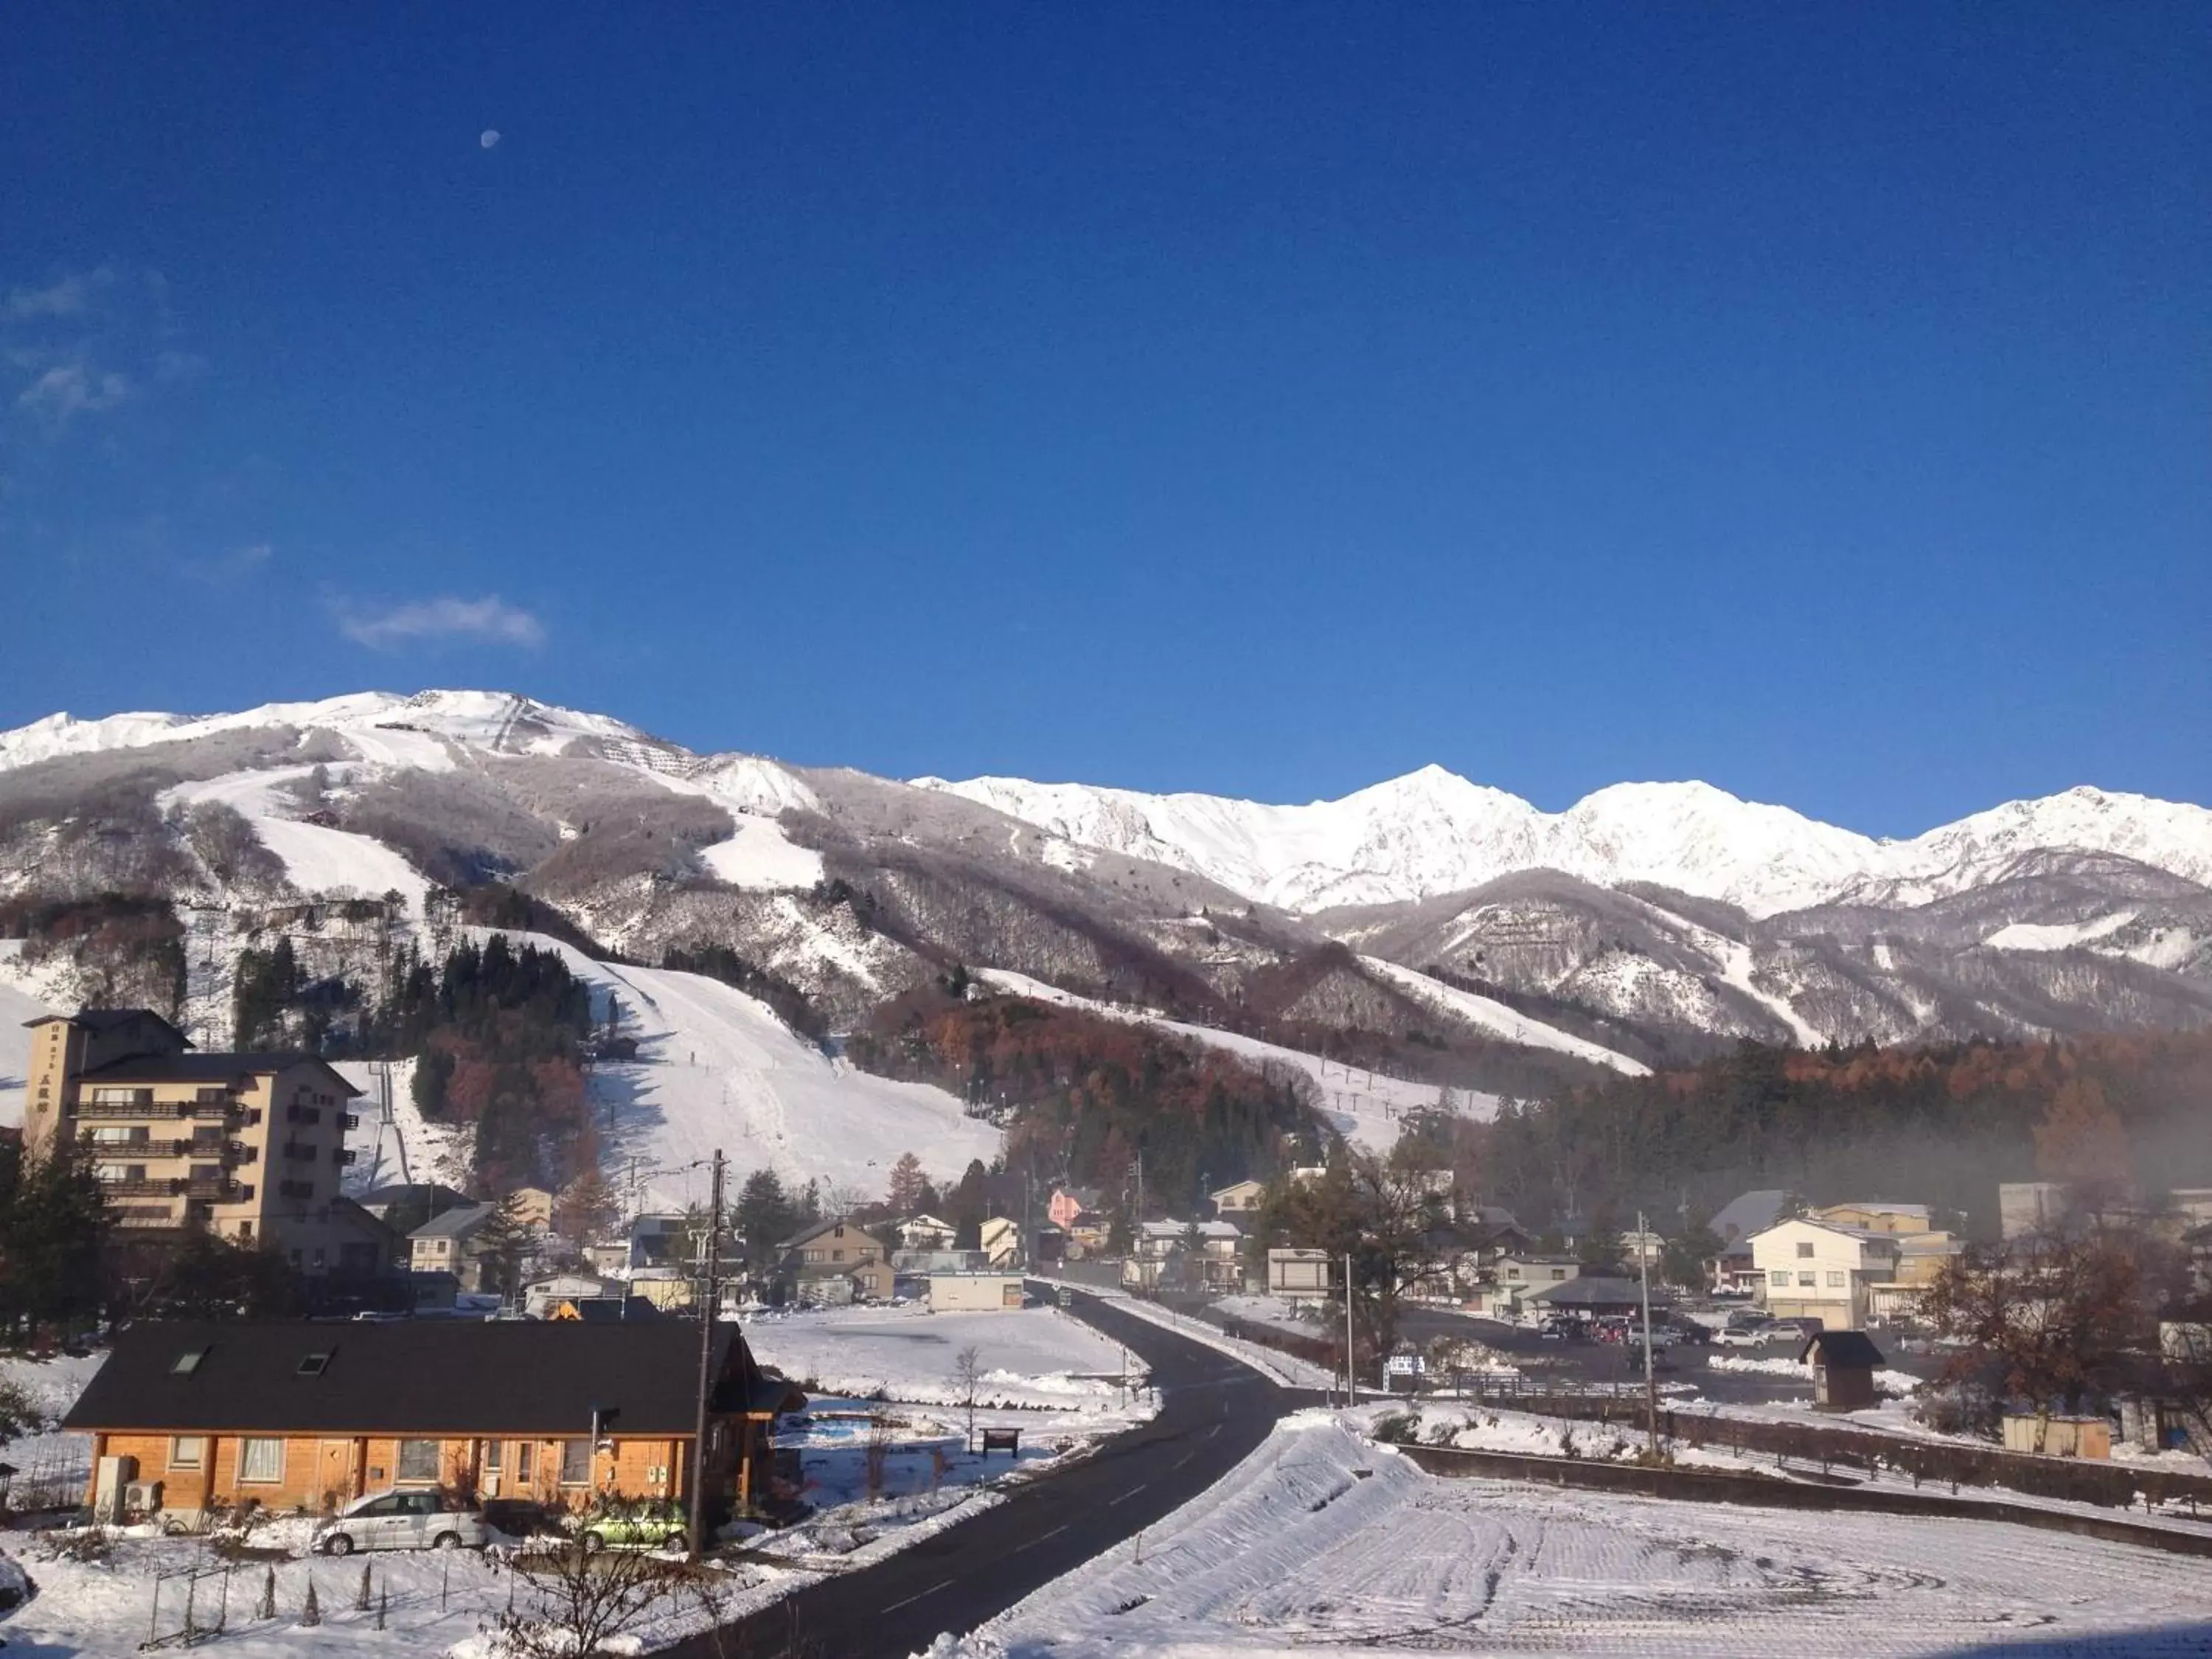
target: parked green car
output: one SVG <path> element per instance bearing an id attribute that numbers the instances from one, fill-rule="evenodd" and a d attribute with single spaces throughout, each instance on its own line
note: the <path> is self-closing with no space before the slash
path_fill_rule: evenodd
<path id="1" fill-rule="evenodd" d="M 573 1524 L 576 1537 L 587 1552 L 612 1547 L 653 1549 L 682 1547 L 685 1542 L 687 1518 L 682 1506 L 670 1499 L 653 1499 L 602 1506 L 577 1518 Z"/>

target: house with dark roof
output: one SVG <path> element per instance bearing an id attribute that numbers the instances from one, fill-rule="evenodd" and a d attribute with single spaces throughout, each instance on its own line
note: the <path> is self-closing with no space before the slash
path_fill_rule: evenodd
<path id="1" fill-rule="evenodd" d="M 357 1211 L 338 1208 L 343 1168 L 353 1159 L 343 1141 L 354 1121 L 346 1106 L 361 1091 L 319 1057 L 303 1053 L 206 1053 L 149 1009 L 89 1009 L 28 1021 L 32 1038 L 26 1085 L 24 1150 L 33 1158 L 72 1144 L 90 1159 L 119 1234 L 126 1238 L 203 1229 L 235 1243 L 275 1247 L 305 1274 L 362 1271 L 365 1262 L 347 1263 L 344 1247 L 363 1243 Z"/>
<path id="2" fill-rule="evenodd" d="M 781 1245 L 775 1285 L 778 1299 L 811 1304 L 842 1304 L 859 1299 L 887 1300 L 894 1294 L 895 1275 L 891 1249 L 881 1239 L 851 1221 L 834 1218 L 811 1226 Z"/>
<path id="3" fill-rule="evenodd" d="M 600 1496 L 687 1499 L 692 1486 L 701 1334 L 692 1322 L 159 1322 L 128 1326 L 63 1424 L 93 1438 L 94 1508 L 125 1484 L 158 1483 L 158 1509 L 190 1515 L 252 1500 L 266 1508 L 327 1512 L 368 1492 L 409 1486 L 576 1508 Z M 804 1395 L 780 1376 L 758 1367 L 736 1327 L 718 1328 L 711 1361 L 704 1480 L 710 1512 L 726 1515 L 755 1506 L 768 1495 L 775 1417 L 804 1406 Z"/>

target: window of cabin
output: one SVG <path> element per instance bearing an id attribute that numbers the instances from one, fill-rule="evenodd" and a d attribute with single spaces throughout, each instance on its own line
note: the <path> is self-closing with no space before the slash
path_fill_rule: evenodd
<path id="1" fill-rule="evenodd" d="M 561 1441 L 559 1480 L 561 1485 L 581 1486 L 590 1485 L 592 1448 L 589 1441 L 578 1439 Z"/>
<path id="2" fill-rule="evenodd" d="M 398 1442 L 396 1480 L 404 1482 L 434 1482 L 439 1478 L 441 1443 L 434 1439 L 403 1439 Z"/>
<path id="3" fill-rule="evenodd" d="M 204 1467 L 205 1444 L 204 1437 L 175 1437 L 171 1439 L 167 1461 L 169 1468 L 181 1470 L 198 1470 Z"/>
<path id="4" fill-rule="evenodd" d="M 535 1443 L 525 1441 L 516 1443 L 516 1474 L 519 1481 L 527 1484 L 533 1479 Z"/>
<path id="5" fill-rule="evenodd" d="M 501 1471 L 503 1456 L 504 1443 L 496 1439 L 483 1443 L 483 1466 L 486 1473 L 496 1474 Z"/>
<path id="6" fill-rule="evenodd" d="M 243 1483 L 272 1484 L 281 1481 L 283 1474 L 285 1442 L 277 1437 L 259 1438 L 247 1437 L 241 1442 L 238 1480 Z"/>

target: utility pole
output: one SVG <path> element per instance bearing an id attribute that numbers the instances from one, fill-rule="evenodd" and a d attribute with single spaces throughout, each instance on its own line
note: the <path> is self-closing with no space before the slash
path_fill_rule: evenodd
<path id="1" fill-rule="evenodd" d="M 696 1563 L 702 1550 L 709 1398 L 712 1387 L 716 1316 L 719 1297 L 719 1239 L 722 1219 L 726 1159 L 718 1147 L 711 1159 L 711 1195 L 705 1243 L 701 1345 L 690 1498 L 690 1521 L 686 1539 L 688 1559 Z"/>
<path id="2" fill-rule="evenodd" d="M 1657 1413 L 1651 1324 L 1649 1274 L 1649 1235 L 1644 1213 L 1639 1211 L 1638 1217 L 1638 1251 L 1640 1270 L 1643 1328 L 1643 1353 L 1646 1395 L 1649 1451 L 1655 1464 L 1658 1456 Z"/>
<path id="3" fill-rule="evenodd" d="M 1352 1252 L 1347 1251 L 1345 1258 L 1346 1400 L 1347 1407 L 1357 1406 L 1356 1377 L 1356 1352 L 1353 1319 Z"/>

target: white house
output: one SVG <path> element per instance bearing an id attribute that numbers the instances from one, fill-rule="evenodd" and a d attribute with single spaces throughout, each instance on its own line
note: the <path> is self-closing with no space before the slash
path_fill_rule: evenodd
<path id="1" fill-rule="evenodd" d="M 1258 1209 L 1266 1194 L 1265 1183 L 1253 1180 L 1244 1180 L 1213 1191 L 1209 1194 L 1218 1215 L 1225 1218 L 1250 1213 Z"/>
<path id="2" fill-rule="evenodd" d="M 1218 1220 L 1190 1223 L 1170 1220 L 1146 1221 L 1138 1231 L 1135 1251 L 1124 1261 L 1123 1283 L 1135 1288 L 1157 1289 L 1164 1283 L 1181 1283 L 1193 1288 L 1233 1291 L 1243 1287 L 1242 1246 L 1243 1235 L 1235 1225 Z"/>
<path id="3" fill-rule="evenodd" d="M 957 1230 L 950 1223 L 929 1214 L 919 1214 L 896 1223 L 902 1248 L 908 1250 L 943 1251 L 953 1249 Z"/>
<path id="4" fill-rule="evenodd" d="M 1870 1311 L 1871 1286 L 1895 1282 L 1902 1251 L 1898 1237 L 1806 1218 L 1784 1220 L 1751 1237 L 1759 1300 L 1776 1317 L 1818 1318 L 1826 1329 L 1862 1328 Z"/>
<path id="5" fill-rule="evenodd" d="M 1486 1279 L 1478 1283 L 1468 1300 L 1474 1311 L 1493 1318 L 1513 1319 L 1522 1314 L 1526 1298 L 1534 1291 L 1571 1282 L 1582 1273 L 1578 1259 L 1568 1256 L 1509 1252 L 1488 1266 Z"/>

